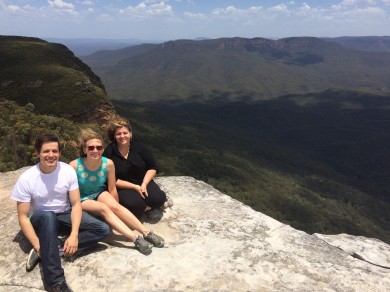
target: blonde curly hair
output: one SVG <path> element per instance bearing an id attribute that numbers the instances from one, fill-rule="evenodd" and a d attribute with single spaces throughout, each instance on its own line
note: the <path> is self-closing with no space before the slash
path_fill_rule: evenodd
<path id="1" fill-rule="evenodd" d="M 100 134 L 96 132 L 90 128 L 85 128 L 87 129 L 82 129 L 81 132 L 79 139 L 79 148 L 78 146 L 79 152 L 79 156 L 81 157 L 85 157 L 87 156 L 84 151 L 86 147 L 86 144 L 89 140 L 96 139 L 100 140 L 103 145 L 103 140 Z"/>

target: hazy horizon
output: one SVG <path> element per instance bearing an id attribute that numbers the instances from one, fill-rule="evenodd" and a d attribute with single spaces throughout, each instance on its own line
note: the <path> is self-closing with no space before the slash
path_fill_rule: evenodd
<path id="1" fill-rule="evenodd" d="M 129 1 L 121 0 L 112 1 L 102 0 L 38 0 L 33 2 L 29 0 L 0 0 L 0 34 L 26 36 L 43 38 L 125 40 L 133 40 L 159 42 L 170 40 L 183 39 L 238 37 L 250 38 L 259 37 L 274 39 L 309 36 L 314 37 L 367 36 L 382 36 L 389 35 L 390 19 L 390 0 L 285 1 L 279 0 L 260 1 L 250 0 L 243 1 L 235 0 L 225 1 L 221 0 L 207 1 L 185 0 L 133 0 Z"/>

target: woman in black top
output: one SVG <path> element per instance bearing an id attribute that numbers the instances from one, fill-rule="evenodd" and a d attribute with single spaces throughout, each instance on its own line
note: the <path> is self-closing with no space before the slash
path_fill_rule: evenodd
<path id="1" fill-rule="evenodd" d="M 141 218 L 143 213 L 149 209 L 155 209 L 173 206 L 172 202 L 153 180 L 158 170 L 155 160 L 151 152 L 139 141 L 132 138 L 132 132 L 131 127 L 128 121 L 122 118 L 118 118 L 109 124 L 107 131 L 108 136 L 112 143 L 105 148 L 103 155 L 114 162 L 117 181 L 116 182 L 120 204 L 124 206 L 132 212 L 137 218 Z"/>

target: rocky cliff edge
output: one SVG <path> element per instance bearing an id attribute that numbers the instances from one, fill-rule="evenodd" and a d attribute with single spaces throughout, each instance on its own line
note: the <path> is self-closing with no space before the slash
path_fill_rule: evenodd
<path id="1" fill-rule="evenodd" d="M 390 246 L 377 239 L 353 236 L 345 234 L 335 235 L 308 234 L 281 223 L 221 193 L 209 185 L 190 177 L 159 177 L 156 181 L 175 202 L 173 208 L 145 220 L 145 224 L 166 238 L 166 247 L 154 250 L 150 256 L 141 255 L 123 236 L 114 233 L 95 249 L 78 257 L 72 262 L 63 261 L 63 265 L 69 285 L 76 291 L 278 291 L 390 291 Z M 0 215 L 1 219 L 0 252 L 0 291 L 38 291 L 43 290 L 40 265 L 28 274 L 25 270 L 25 262 L 30 246 L 20 231 L 17 219 L 15 204 L 10 198 L 10 192 L 17 178 L 24 169 L 13 172 L 0 173 Z"/>

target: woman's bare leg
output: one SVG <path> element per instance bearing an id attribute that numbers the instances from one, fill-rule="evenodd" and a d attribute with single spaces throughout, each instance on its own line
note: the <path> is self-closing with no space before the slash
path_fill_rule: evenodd
<path id="1" fill-rule="evenodd" d="M 83 210 L 93 215 L 98 216 L 102 216 L 107 223 L 115 230 L 123 235 L 133 242 L 135 241 L 137 236 L 134 233 L 117 215 L 115 215 L 113 211 L 103 202 L 92 200 L 86 200 L 81 203 Z M 107 193 L 110 197 L 112 196 Z M 101 194 L 99 197 L 100 198 Z"/>
<path id="2" fill-rule="evenodd" d="M 149 229 L 148 231 L 143 225 L 129 210 L 121 205 L 107 192 L 103 192 L 98 198 L 98 202 L 100 202 L 106 204 L 119 219 L 130 228 L 133 230 L 137 230 L 139 232 L 144 236 L 148 233 Z"/>

